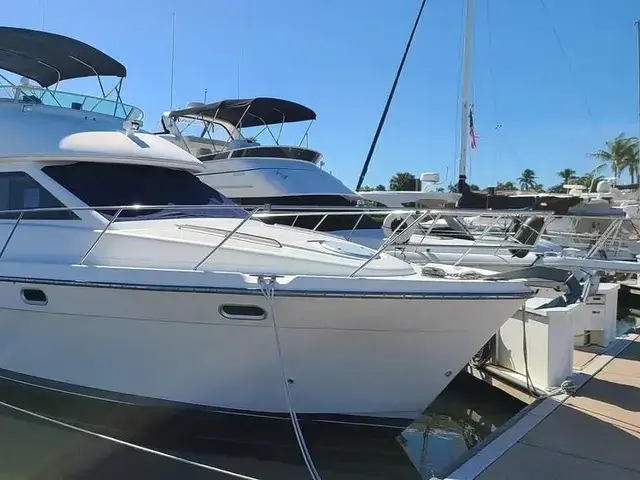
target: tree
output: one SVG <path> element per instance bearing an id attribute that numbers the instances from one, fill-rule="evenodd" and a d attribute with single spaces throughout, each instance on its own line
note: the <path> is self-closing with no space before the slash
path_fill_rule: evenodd
<path id="1" fill-rule="evenodd" d="M 640 145 L 638 139 L 633 139 L 629 154 L 627 158 L 624 163 L 624 167 L 628 170 L 631 179 L 631 183 L 636 183 L 640 182 L 639 173 L 640 175 L 640 151 L 639 153 Z"/>
<path id="2" fill-rule="evenodd" d="M 510 191 L 517 190 L 517 188 L 515 184 L 511 181 L 506 181 L 508 182 L 497 182 L 496 185 L 496 190 L 505 191 Z"/>
<path id="3" fill-rule="evenodd" d="M 390 190 L 397 191 L 414 191 L 416 188 L 416 179 L 414 175 L 408 172 L 397 172 L 390 180 Z"/>
<path id="4" fill-rule="evenodd" d="M 386 187 L 384 185 L 380 184 L 375 187 L 376 192 L 377 191 L 386 191 Z"/>
<path id="5" fill-rule="evenodd" d="M 607 165 L 612 169 L 615 178 L 618 180 L 621 174 L 625 169 L 629 168 L 633 183 L 633 176 L 637 174 L 638 170 L 637 150 L 638 146 L 638 139 L 634 137 L 626 137 L 621 133 L 612 140 L 606 142 L 606 149 L 600 150 L 591 154 L 592 157 L 600 160 L 604 163 L 600 166 Z"/>
<path id="6" fill-rule="evenodd" d="M 590 172 L 580 177 L 578 177 L 572 180 L 573 184 L 581 185 L 587 188 L 587 192 L 591 192 L 591 193 L 595 192 L 598 183 L 603 177 L 600 175 L 595 176 L 595 172 Z"/>
<path id="7" fill-rule="evenodd" d="M 470 184 L 472 185 L 469 185 L 470 190 L 475 191 L 479 191 L 480 189 L 480 187 L 479 186 L 475 184 Z"/>
<path id="8" fill-rule="evenodd" d="M 534 188 L 537 185 L 535 172 L 532 170 L 527 168 L 522 172 L 520 177 L 517 178 L 517 182 L 520 184 L 521 190 L 527 191 Z"/>
<path id="9" fill-rule="evenodd" d="M 358 191 L 367 192 L 372 191 L 375 189 L 372 187 L 367 185 L 362 185 Z"/>
<path id="10" fill-rule="evenodd" d="M 547 191 L 550 193 L 565 193 L 564 184 L 565 183 L 561 184 L 555 185 L 548 189 Z"/>
<path id="11" fill-rule="evenodd" d="M 439 187 L 435 190 L 439 193 L 443 193 L 445 192 L 445 188 L 443 187 Z"/>
<path id="12" fill-rule="evenodd" d="M 576 172 L 575 170 L 568 168 L 566 168 L 556 173 L 562 180 L 564 185 L 565 184 L 569 184 L 570 180 L 574 178 L 575 178 Z"/>

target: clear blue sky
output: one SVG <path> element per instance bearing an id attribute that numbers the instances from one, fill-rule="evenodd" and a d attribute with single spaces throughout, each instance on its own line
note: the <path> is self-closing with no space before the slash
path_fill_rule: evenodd
<path id="1" fill-rule="evenodd" d="M 174 107 L 202 98 L 205 87 L 210 101 L 238 96 L 238 64 L 240 59 L 240 96 L 277 96 L 300 102 L 314 108 L 319 116 L 310 133 L 310 146 L 324 152 L 326 167 L 352 188 L 356 182 L 418 8 L 420 0 L 322 0 L 231 0 L 112 0 L 98 3 L 92 0 L 33 0 L 19 9 L 16 3 L 3 0 L 3 25 L 45 29 L 81 39 L 109 53 L 127 66 L 128 76 L 123 94 L 126 102 L 140 106 L 146 113 L 145 127 L 151 129 L 169 106 L 172 12 L 176 11 L 176 46 Z M 478 148 L 472 153 L 469 181 L 484 186 L 516 178 L 524 168 L 533 168 L 545 187 L 557 183 L 556 171 L 570 166 L 582 174 L 595 164 L 586 154 L 620 132 L 637 133 L 636 39 L 634 21 L 640 19 L 640 0 L 545 0 L 546 10 L 540 0 L 476 0 L 472 87 Z M 458 153 L 459 112 L 458 101 L 464 0 L 428 0 L 365 184 L 385 183 L 396 171 L 436 171 L 453 182 Z M 81 82 L 86 93 L 96 92 L 95 82 Z M 69 81 L 62 90 L 79 85 Z M 567 58 L 554 34 L 555 28 Z"/>

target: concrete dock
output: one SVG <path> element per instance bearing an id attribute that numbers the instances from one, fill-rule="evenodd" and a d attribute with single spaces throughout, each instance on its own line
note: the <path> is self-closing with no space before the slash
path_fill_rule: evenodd
<path id="1" fill-rule="evenodd" d="M 576 351 L 575 363 L 580 364 L 576 378 L 577 390 L 574 395 L 561 395 L 538 401 L 525 414 L 450 475 L 446 479 L 512 480 L 595 479 L 609 478 L 619 480 L 640 479 L 640 335 L 631 332 L 617 341 L 606 351 L 599 355 Z"/>

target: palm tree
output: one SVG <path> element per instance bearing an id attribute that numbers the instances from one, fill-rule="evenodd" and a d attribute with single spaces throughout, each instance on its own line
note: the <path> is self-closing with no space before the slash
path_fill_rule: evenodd
<path id="1" fill-rule="evenodd" d="M 571 180 L 571 179 L 575 178 L 576 172 L 575 170 L 568 168 L 566 168 L 556 173 L 562 179 L 563 183 L 564 184 L 568 184 Z"/>
<path id="2" fill-rule="evenodd" d="M 582 185 L 587 188 L 587 191 L 593 193 L 596 191 L 596 188 L 599 181 L 604 177 L 600 175 L 596 175 L 598 169 L 588 173 L 583 176 L 575 178 L 573 181 L 575 184 Z"/>
<path id="3" fill-rule="evenodd" d="M 614 177 L 618 180 L 622 172 L 628 167 L 634 176 L 638 171 L 637 152 L 638 139 L 634 137 L 625 137 L 622 132 L 612 140 L 606 142 L 606 149 L 597 151 L 591 154 L 592 157 L 603 161 L 603 165 L 608 164 L 614 173 Z"/>
<path id="4" fill-rule="evenodd" d="M 397 172 L 390 180 L 390 190 L 399 191 L 414 191 L 416 188 L 416 179 L 414 175 L 408 172 Z"/>
<path id="5" fill-rule="evenodd" d="M 517 188 L 515 184 L 511 181 L 508 181 L 504 182 L 497 182 L 496 185 L 496 190 L 503 191 L 510 191 L 517 190 Z"/>
<path id="6" fill-rule="evenodd" d="M 517 181 L 520 185 L 521 189 L 527 191 L 533 188 L 537 185 L 535 172 L 532 170 L 527 168 L 522 172 L 520 177 L 517 178 Z"/>
<path id="7" fill-rule="evenodd" d="M 640 181 L 639 175 L 640 173 L 640 145 L 637 139 L 633 139 L 631 147 L 631 151 L 624 165 L 628 169 L 632 184 Z"/>

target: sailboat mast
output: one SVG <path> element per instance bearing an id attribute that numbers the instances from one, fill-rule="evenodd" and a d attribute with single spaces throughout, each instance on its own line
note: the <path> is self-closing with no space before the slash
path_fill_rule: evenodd
<path id="1" fill-rule="evenodd" d="M 469 109 L 470 71 L 471 61 L 473 25 L 473 0 L 466 0 L 464 45 L 462 63 L 461 102 L 461 117 L 460 148 L 459 171 L 458 192 L 463 193 L 465 182 L 466 184 L 467 150 L 469 131 Z"/>
<path id="2" fill-rule="evenodd" d="M 635 23 L 637 31 L 637 43 L 638 79 L 637 78 L 638 84 L 638 143 L 638 149 L 637 147 L 638 155 L 638 159 L 640 163 L 640 21 L 636 21 Z"/>
<path id="3" fill-rule="evenodd" d="M 361 187 L 368 169 L 371 159 L 376 147 L 378 139 L 386 119 L 397 86 L 416 31 L 423 11 L 426 4 L 426 0 L 422 0 L 420 7 L 406 46 L 393 83 L 378 125 L 371 144 L 356 186 L 356 191 L 358 191 Z"/>

